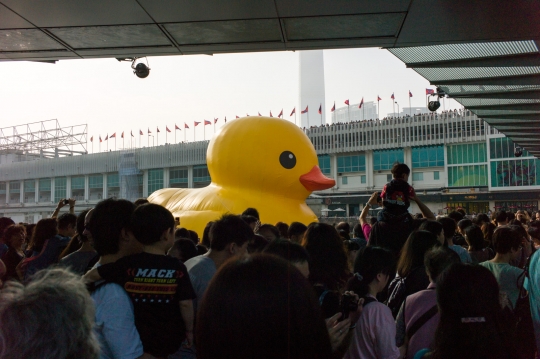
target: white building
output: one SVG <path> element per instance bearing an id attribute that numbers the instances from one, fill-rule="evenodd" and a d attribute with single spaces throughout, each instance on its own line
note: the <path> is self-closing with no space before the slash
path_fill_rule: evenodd
<path id="1" fill-rule="evenodd" d="M 317 126 L 326 123 L 325 112 L 326 114 L 325 99 L 324 64 L 323 50 L 316 50 L 312 51 L 299 51 L 299 103 L 296 109 L 296 116 L 300 119 L 297 123 L 303 128 L 308 128 L 311 126 Z M 318 114 L 319 106 L 322 106 L 322 114 Z M 308 112 L 304 114 L 300 113 L 308 107 Z"/>

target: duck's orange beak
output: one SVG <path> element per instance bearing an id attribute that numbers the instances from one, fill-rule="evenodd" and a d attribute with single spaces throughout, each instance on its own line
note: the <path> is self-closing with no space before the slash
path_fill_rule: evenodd
<path id="1" fill-rule="evenodd" d="M 314 166 L 309 172 L 299 177 L 299 179 L 302 184 L 308 191 L 312 191 L 321 190 L 333 187 L 335 184 L 335 180 L 334 180 L 323 175 L 323 174 L 318 166 Z"/>

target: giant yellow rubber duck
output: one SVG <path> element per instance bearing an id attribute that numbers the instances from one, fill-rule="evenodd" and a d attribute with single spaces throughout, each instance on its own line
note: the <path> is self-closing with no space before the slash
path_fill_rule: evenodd
<path id="1" fill-rule="evenodd" d="M 194 230 L 201 235 L 207 222 L 218 219 L 224 213 L 239 214 L 249 207 L 255 208 L 259 211 L 261 222 L 274 224 L 280 221 L 288 223 L 295 221 L 308 224 L 318 219 L 304 201 L 312 191 L 325 189 L 335 186 L 335 181 L 324 176 L 318 166 L 318 159 L 314 148 L 308 137 L 294 124 L 285 120 L 266 117 L 244 117 L 227 123 L 216 133 L 210 142 L 207 152 L 207 165 L 212 181 L 210 185 L 204 188 L 194 189 L 169 188 L 156 191 L 148 198 L 150 202 L 165 206 L 176 216 L 180 217 L 182 227 Z"/>

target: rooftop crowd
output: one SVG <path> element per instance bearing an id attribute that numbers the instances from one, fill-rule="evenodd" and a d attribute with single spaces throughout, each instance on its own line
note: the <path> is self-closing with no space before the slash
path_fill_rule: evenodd
<path id="1" fill-rule="evenodd" d="M 51 218 L 42 219 L 35 225 L 17 224 L 8 218 L 0 218 L 0 273 L 3 283 L 0 293 L 0 358 L 173 358 L 505 358 L 537 358 L 540 345 L 540 218 L 540 213 L 508 212 L 470 216 L 460 210 L 437 217 L 423 204 L 407 181 L 411 170 L 404 164 L 395 164 L 392 169 L 393 179 L 379 192 L 373 193 L 352 229 L 349 224 L 262 223 L 256 208 L 248 208 L 242 213 L 225 215 L 208 224 L 202 234 L 188 229 L 164 207 L 142 200 L 107 199 L 75 216 L 75 200 L 61 200 Z M 416 202 L 421 213 L 413 216 L 408 211 L 411 201 Z M 369 208 L 383 206 L 376 218 L 368 218 Z"/>

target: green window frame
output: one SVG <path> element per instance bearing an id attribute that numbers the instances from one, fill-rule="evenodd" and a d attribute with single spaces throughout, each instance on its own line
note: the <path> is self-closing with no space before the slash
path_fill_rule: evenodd
<path id="1" fill-rule="evenodd" d="M 464 164 L 468 164 L 483 163 L 487 162 L 486 143 L 484 142 L 482 143 L 464 144 L 452 145 L 448 145 L 447 147 L 448 165 Z"/>
<path id="2" fill-rule="evenodd" d="M 67 197 L 67 178 L 65 177 L 56 177 L 55 180 L 55 186 L 54 184 L 55 192 L 54 201 L 57 202 Z"/>
<path id="3" fill-rule="evenodd" d="M 170 184 L 183 183 L 188 183 L 188 169 L 186 168 L 175 168 L 170 170 L 169 175 L 169 182 Z"/>
<path id="4" fill-rule="evenodd" d="M 103 189 L 103 175 L 91 175 L 93 176 L 89 176 L 89 188 L 92 189 Z"/>
<path id="5" fill-rule="evenodd" d="M 320 155 L 319 154 L 318 159 L 319 166 L 323 174 L 327 174 L 327 175 L 331 174 L 331 159 L 329 155 Z"/>
<path id="6" fill-rule="evenodd" d="M 193 169 L 193 174 L 194 182 L 206 182 L 211 181 L 211 178 L 208 169 L 209 168 L 205 165 L 200 165 L 198 166 L 194 166 Z"/>
<path id="7" fill-rule="evenodd" d="M 42 192 L 50 192 L 51 190 L 51 179 L 49 178 L 39 179 L 39 191 Z"/>
<path id="8" fill-rule="evenodd" d="M 151 169 L 153 170 L 148 170 L 148 193 L 150 194 L 164 187 L 164 170 L 162 169 Z"/>
<path id="9" fill-rule="evenodd" d="M 107 187 L 110 188 L 119 188 L 120 186 L 120 181 L 119 174 L 117 173 L 109 173 L 111 174 L 107 174 Z"/>
<path id="10" fill-rule="evenodd" d="M 373 154 L 373 168 L 375 171 L 380 170 L 390 170 L 395 162 L 404 163 L 404 153 L 402 148 L 399 149 L 390 150 L 374 151 Z"/>
<path id="11" fill-rule="evenodd" d="M 540 160 L 536 159 L 516 159 L 512 160 L 507 160 L 491 161 L 490 165 L 491 175 L 491 187 L 515 187 L 534 186 L 540 184 L 539 175 L 540 177 Z"/>
<path id="12" fill-rule="evenodd" d="M 440 145 L 441 146 L 418 147 L 412 148 L 412 167 L 415 168 L 440 167 L 444 167 L 444 146 Z"/>
<path id="13" fill-rule="evenodd" d="M 366 164 L 365 155 L 355 155 L 337 156 L 337 172 L 340 173 L 361 172 L 365 172 Z"/>
<path id="14" fill-rule="evenodd" d="M 84 190 L 85 188 L 85 177 L 80 176 L 78 177 L 72 177 L 71 180 L 71 189 L 74 190 L 80 189 Z"/>
<path id="15" fill-rule="evenodd" d="M 487 186 L 488 184 L 487 165 L 465 165 L 463 166 L 454 166 L 448 167 L 448 187 L 470 187 Z"/>

